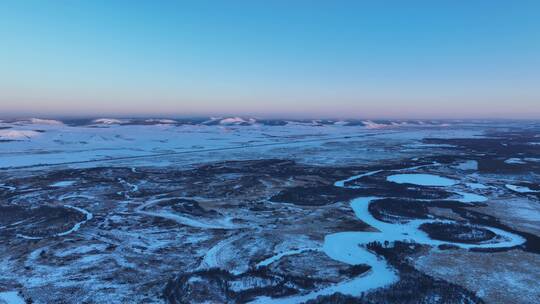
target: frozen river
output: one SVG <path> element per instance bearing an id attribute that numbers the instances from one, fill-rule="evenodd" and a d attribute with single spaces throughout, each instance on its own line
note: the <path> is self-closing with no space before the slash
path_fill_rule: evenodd
<path id="1" fill-rule="evenodd" d="M 351 200 L 350 205 L 356 217 L 377 230 L 377 232 L 343 232 L 326 235 L 322 250 L 332 259 L 351 265 L 368 264 L 371 268 L 367 273 L 352 279 L 303 295 L 277 299 L 265 297 L 258 298 L 254 303 L 300 303 L 324 295 L 330 295 L 337 292 L 348 295 L 357 296 L 369 290 L 387 286 L 398 281 L 399 277 L 397 272 L 384 259 L 367 249 L 367 244 L 371 242 L 390 243 L 397 241 L 406 241 L 430 246 L 451 245 L 464 249 L 477 248 L 509 248 L 523 244 L 525 239 L 515 234 L 496 228 L 484 226 L 474 226 L 483 229 L 487 229 L 498 236 L 485 241 L 472 244 L 437 240 L 430 238 L 427 233 L 419 229 L 422 224 L 429 223 L 455 223 L 449 220 L 425 219 L 417 219 L 402 223 L 389 223 L 378 220 L 369 212 L 369 206 L 371 202 L 383 197 L 359 197 Z M 459 181 L 431 174 L 396 174 L 386 177 L 389 182 L 404 183 L 420 186 L 443 187 L 448 190 L 462 195 L 460 201 L 470 203 L 483 201 L 487 198 L 480 195 L 460 192 L 450 188 L 460 183 Z M 336 182 L 336 186 L 346 188 L 346 183 L 361 177 L 372 175 L 382 172 L 378 170 L 358 175 Z"/>

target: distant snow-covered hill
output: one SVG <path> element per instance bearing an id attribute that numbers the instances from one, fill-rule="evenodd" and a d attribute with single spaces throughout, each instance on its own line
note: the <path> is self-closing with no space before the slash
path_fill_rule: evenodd
<path id="1" fill-rule="evenodd" d="M 300 143 L 306 141 L 305 145 L 317 147 L 324 141 L 358 137 L 371 132 L 382 134 L 390 132 L 423 132 L 428 129 L 434 130 L 445 129 L 448 123 L 427 121 L 392 121 L 351 119 L 347 120 L 317 119 L 260 119 L 252 117 L 230 116 L 232 117 L 190 118 L 98 118 L 54 120 L 37 118 L 4 120 L 0 122 L 0 168 L 28 166 L 40 164 L 61 164 L 99 160 L 143 156 L 221 149 L 230 149 L 236 147 L 267 147 L 278 144 Z"/>

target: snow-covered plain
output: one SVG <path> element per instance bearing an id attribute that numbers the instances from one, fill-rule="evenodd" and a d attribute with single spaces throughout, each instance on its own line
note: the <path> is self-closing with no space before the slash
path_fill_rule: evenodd
<path id="1" fill-rule="evenodd" d="M 0 260 L 1 282 L 10 284 L 0 296 L 17 296 L 21 300 L 31 299 L 36 303 L 69 302 L 137 302 L 162 303 L 165 290 L 172 291 L 168 296 L 178 302 L 203 303 L 239 302 L 274 303 L 297 303 L 339 293 L 355 297 L 400 287 L 396 282 L 403 279 L 403 270 L 367 248 L 374 242 L 385 244 L 385 250 L 397 250 L 394 244 L 404 242 L 419 245 L 425 255 L 450 249 L 461 253 L 472 249 L 525 251 L 532 237 L 522 233 L 521 227 L 537 232 L 538 217 L 536 181 L 540 156 L 535 145 L 521 142 L 530 132 L 517 133 L 522 137 L 488 132 L 499 127 L 480 123 L 448 123 L 373 121 L 282 121 L 270 122 L 244 117 L 214 117 L 187 124 L 175 119 L 91 119 L 85 123 L 36 119 L 0 122 L 0 209 L 0 237 L 7 249 Z M 446 241 L 432 237 L 420 227 L 426 224 L 445 224 L 487 231 L 497 237 L 470 242 Z M 399 215 L 386 221 L 386 206 L 378 216 L 369 209 L 384 199 L 405 204 L 422 203 L 425 207 L 425 217 Z M 49 207 L 56 215 L 35 217 L 37 207 Z M 274 290 L 287 286 L 290 297 Z M 520 204 L 497 204 L 510 199 Z M 362 273 L 362 264 L 371 268 Z M 526 224 L 512 224 L 522 219 Z"/>
<path id="2" fill-rule="evenodd" d="M 84 125 L 71 125 L 53 120 L 32 119 L 0 123 L 8 129 L 0 129 L 0 168 L 9 168 L 40 165 L 69 164 L 81 166 L 90 161 L 99 161 L 143 158 L 148 157 L 160 158 L 178 154 L 206 151 L 218 151 L 222 149 L 250 149 L 266 150 L 276 146 L 293 144 L 307 146 L 312 145 L 316 146 L 329 141 L 348 141 L 371 137 L 390 136 L 396 138 L 420 140 L 425 137 L 449 136 L 449 128 L 447 124 L 432 124 L 389 123 L 382 128 L 374 128 L 373 124 L 356 125 L 328 124 L 289 122 L 285 125 L 271 125 L 259 123 L 254 119 L 233 117 L 209 120 L 217 124 L 173 124 L 174 120 L 155 119 L 144 120 L 145 124 L 135 124 L 126 119 L 115 119 L 107 118 L 95 119 Z M 451 135 L 458 134 L 465 137 L 478 136 L 482 133 L 467 126 L 452 128 Z"/>

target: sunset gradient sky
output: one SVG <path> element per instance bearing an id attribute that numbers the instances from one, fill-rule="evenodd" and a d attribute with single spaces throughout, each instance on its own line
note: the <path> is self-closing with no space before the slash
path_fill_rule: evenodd
<path id="1" fill-rule="evenodd" d="M 150 115 L 179 116 L 236 114 L 257 116 L 377 118 L 540 118 L 540 1 L 252 1 L 156 1 L 2 0 L 0 4 L 0 115 L 69 116 L 94 115 Z"/>

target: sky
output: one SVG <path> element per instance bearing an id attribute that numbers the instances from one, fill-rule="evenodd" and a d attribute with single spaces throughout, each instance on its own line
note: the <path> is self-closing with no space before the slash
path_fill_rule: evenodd
<path id="1" fill-rule="evenodd" d="M 1 0 L 0 5 L 0 115 L 65 116 L 115 115 L 120 116 L 145 116 L 251 115 L 263 117 L 380 118 L 540 118 L 540 1 L 415 1 L 340 1 L 279 1 L 200 0 L 196 1 L 44 0 Z"/>

